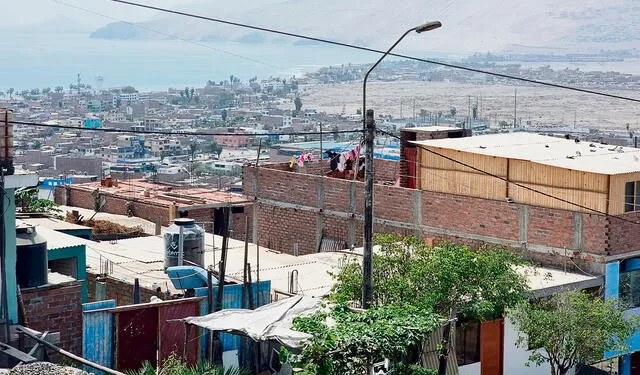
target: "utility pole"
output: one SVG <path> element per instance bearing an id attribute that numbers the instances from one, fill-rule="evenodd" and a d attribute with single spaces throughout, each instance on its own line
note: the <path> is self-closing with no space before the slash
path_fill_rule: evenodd
<path id="1" fill-rule="evenodd" d="M 323 123 L 321 122 L 319 122 L 320 136 L 320 160 L 324 159 L 323 158 Z"/>
<path id="2" fill-rule="evenodd" d="M 374 162 L 373 158 L 375 130 L 374 111 L 370 109 L 366 110 L 365 125 L 365 184 L 364 207 L 364 237 L 363 260 L 363 275 L 362 308 L 368 309 L 371 305 L 373 294 L 372 261 L 373 254 L 373 201 L 374 187 L 373 174 L 374 170 L 373 166 Z"/>

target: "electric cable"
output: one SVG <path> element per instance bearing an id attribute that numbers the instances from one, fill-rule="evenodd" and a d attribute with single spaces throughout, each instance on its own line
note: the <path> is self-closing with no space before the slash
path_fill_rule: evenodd
<path id="1" fill-rule="evenodd" d="M 205 48 L 240 58 L 256 63 L 280 69 L 285 69 L 282 67 L 278 66 L 235 53 L 225 50 L 213 47 L 204 43 L 199 42 L 180 37 L 176 35 L 159 31 L 136 23 L 127 21 L 113 17 L 94 11 L 58 0 L 50 0 L 56 3 L 92 14 L 115 21 L 123 23 L 167 37 L 176 39 Z"/>
<path id="2" fill-rule="evenodd" d="M 510 181 L 508 178 L 496 175 L 492 173 L 464 162 L 460 161 L 418 144 L 416 144 L 417 147 L 428 152 L 465 167 L 486 175 L 503 181 L 518 187 L 567 204 L 608 217 L 614 218 L 618 220 L 635 224 L 640 224 L 640 222 L 609 214 L 605 212 L 576 203 L 571 201 L 539 190 L 519 183 Z M 400 139 L 400 137 L 386 131 L 377 129 L 376 132 L 388 135 L 398 139 Z"/>
<path id="3" fill-rule="evenodd" d="M 387 52 L 375 49 L 327 39 L 284 31 L 237 22 L 179 11 L 123 0 L 109 0 L 114 2 L 157 11 L 219 23 L 271 33 L 323 43 L 328 44 L 382 54 Z M 628 97 L 581 88 L 541 81 L 478 69 L 435 60 L 427 59 L 396 53 L 388 53 L 389 56 L 401 57 L 405 59 L 423 62 L 446 67 L 478 73 L 535 84 L 580 92 L 595 95 L 640 103 L 640 99 Z"/>
<path id="4" fill-rule="evenodd" d="M 95 131 L 109 133 L 120 133 L 143 134 L 161 135 L 182 136 L 250 136 L 254 137 L 267 136 L 283 136 L 288 135 L 292 136 L 303 135 L 326 135 L 337 134 L 362 133 L 363 129 L 357 130 L 342 130 L 327 132 L 303 132 L 281 133 L 218 133 L 190 132 L 148 131 L 124 129 L 104 128 L 82 128 L 75 126 L 62 125 L 20 121 L 11 120 L 7 123 L 21 125 L 50 128 L 68 129 L 86 131 Z"/>

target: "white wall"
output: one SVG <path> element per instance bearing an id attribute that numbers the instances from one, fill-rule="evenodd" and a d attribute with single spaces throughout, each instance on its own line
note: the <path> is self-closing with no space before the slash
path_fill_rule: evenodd
<path id="1" fill-rule="evenodd" d="M 504 366 L 504 375 L 540 375 L 551 374 L 550 366 L 545 363 L 540 366 L 533 364 L 527 367 L 526 363 L 531 352 L 517 346 L 516 342 L 518 335 L 516 328 L 507 316 L 504 325 L 504 356 L 503 360 Z M 569 374 L 573 374 L 573 370 L 571 370 Z"/>
<path id="2" fill-rule="evenodd" d="M 482 363 L 478 362 L 473 364 L 462 366 L 459 367 L 459 374 L 462 375 L 481 375 L 481 364 Z"/>

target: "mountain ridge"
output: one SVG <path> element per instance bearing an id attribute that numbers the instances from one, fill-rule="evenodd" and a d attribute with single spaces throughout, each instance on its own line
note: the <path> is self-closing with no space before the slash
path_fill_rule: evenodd
<path id="1" fill-rule="evenodd" d="M 508 49 L 510 45 L 530 46 L 534 48 L 564 49 L 570 52 L 591 52 L 603 49 L 632 49 L 640 38 L 640 25 L 635 20 L 640 18 L 640 5 L 631 0 L 614 0 L 605 2 L 593 0 L 525 0 L 506 6 L 502 0 L 469 1 L 462 4 L 462 0 L 406 0 L 400 3 L 392 3 L 386 0 L 369 0 L 365 8 L 353 0 L 236 0 L 230 4 L 226 2 L 195 2 L 180 7 L 181 11 L 300 34 L 359 44 L 374 48 L 385 49 L 406 29 L 431 19 L 439 19 L 443 24 L 442 28 L 420 36 L 409 36 L 401 47 L 417 51 L 496 52 Z M 243 43 L 261 43 L 282 42 L 282 36 L 170 14 L 164 14 L 137 25 L 181 38 L 202 41 L 231 41 Z M 140 29 L 132 38 L 132 32 L 122 33 L 122 28 L 134 28 L 130 25 L 115 26 L 110 24 L 93 32 L 91 37 L 119 39 L 118 33 L 130 39 L 162 39 L 167 37 Z M 303 43 L 293 38 L 287 38 L 290 44 Z M 427 18 L 423 14 L 434 15 Z"/>

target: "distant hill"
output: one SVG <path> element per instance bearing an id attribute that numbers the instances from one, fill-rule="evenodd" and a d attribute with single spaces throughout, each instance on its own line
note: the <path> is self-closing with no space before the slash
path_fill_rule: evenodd
<path id="1" fill-rule="evenodd" d="M 297 33 L 312 35 L 379 48 L 386 48 L 407 28 L 428 20 L 439 19 L 443 24 L 443 28 L 424 35 L 407 38 L 402 47 L 407 50 L 462 52 L 488 51 L 497 52 L 507 50 L 514 46 L 520 51 L 529 49 L 534 52 L 546 49 L 560 53 L 597 51 L 601 49 L 630 49 L 640 45 L 640 3 L 636 0 L 527 0 L 505 2 L 504 0 L 406 0 L 402 1 L 370 0 L 365 3 L 354 0 L 233 0 L 190 3 L 179 9 L 193 13 Z M 142 26 L 180 37 L 204 41 L 234 41 L 245 43 L 287 42 L 293 44 L 307 43 L 298 40 L 252 30 L 173 15 L 160 14 Z M 94 31 L 92 38 L 131 39 L 166 38 L 140 29 L 135 33 L 130 25 L 111 24 Z"/>

